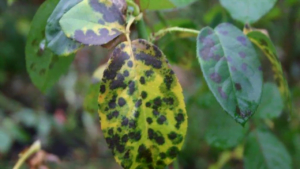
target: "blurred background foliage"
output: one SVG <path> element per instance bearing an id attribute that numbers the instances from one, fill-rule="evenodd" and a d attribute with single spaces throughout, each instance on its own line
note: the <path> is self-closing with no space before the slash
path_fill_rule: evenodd
<path id="1" fill-rule="evenodd" d="M 99 81 L 98 76 L 93 74 L 98 67 L 106 63 L 111 51 L 100 47 L 84 48 L 77 53 L 75 60 L 67 72 L 54 87 L 43 94 L 32 84 L 26 71 L 24 50 L 27 35 L 29 31 L 32 18 L 43 0 L 18 0 L 12 1 L 0 0 L 0 141 L 0 169 L 12 168 L 18 157 L 18 153 L 37 139 L 41 140 L 44 150 L 59 157 L 61 161 L 60 165 L 53 164 L 48 168 L 86 168 L 91 169 L 95 168 L 115 169 L 120 168 L 115 162 L 111 153 L 108 149 L 100 128 L 96 107 L 89 100 L 98 96 L 89 95 L 86 99 L 87 93 L 91 93 L 90 85 Z M 283 104 L 277 89 L 274 84 L 271 67 L 267 59 L 260 52 L 263 65 L 265 86 L 261 105 L 249 124 L 243 127 L 236 123 L 220 108 L 203 80 L 196 56 L 196 42 L 195 38 L 182 33 L 168 34 L 156 43 L 167 56 L 183 87 L 189 118 L 189 126 L 184 148 L 179 157 L 179 163 L 181 167 L 186 169 L 225 168 L 243 168 L 243 163 L 248 160 L 243 153 L 249 131 L 258 128 L 275 133 L 277 139 L 283 142 L 293 161 L 293 168 L 300 168 L 300 45 L 300 0 L 279 0 L 274 8 L 258 22 L 251 26 L 266 29 L 275 44 L 292 92 L 294 109 L 294 116 L 288 121 L 287 113 L 283 113 Z M 169 10 L 145 12 L 144 17 L 149 33 L 158 31 L 160 29 L 173 26 L 198 29 L 208 26 L 214 27 L 223 22 L 230 22 L 242 29 L 244 25 L 232 19 L 229 14 L 220 4 L 217 0 L 199 0 L 186 7 Z M 137 32 L 133 35 L 137 38 Z"/>

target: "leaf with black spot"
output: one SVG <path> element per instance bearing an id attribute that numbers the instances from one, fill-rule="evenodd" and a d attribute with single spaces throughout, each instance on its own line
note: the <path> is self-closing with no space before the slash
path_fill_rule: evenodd
<path id="1" fill-rule="evenodd" d="M 245 35 L 239 29 L 228 23 L 218 25 L 214 30 L 208 27 L 202 29 L 198 36 L 197 43 L 197 52 L 199 61 L 206 81 L 210 89 L 224 110 L 238 122 L 242 124 L 246 123 L 256 110 L 259 104 L 262 91 L 262 77 L 261 64 L 257 55 L 251 43 Z"/>
<path id="2" fill-rule="evenodd" d="M 187 117 L 184 100 L 181 87 L 174 73 L 170 68 L 164 55 L 157 47 L 144 40 L 133 40 L 131 49 L 129 42 L 124 42 L 116 47 L 109 61 L 109 65 L 105 71 L 100 86 L 100 94 L 98 99 L 99 107 L 99 113 L 101 120 L 101 127 L 107 140 L 109 145 L 112 150 L 117 162 L 121 164 L 125 169 L 146 168 L 155 168 L 160 169 L 171 163 L 177 155 L 182 146 L 186 134 L 187 124 Z M 118 114 L 113 115 L 117 110 Z"/>
<path id="3" fill-rule="evenodd" d="M 25 52 L 26 56 L 26 67 L 32 81 L 40 90 L 44 92 L 55 84 L 59 80 L 60 76 L 64 74 L 67 71 L 69 66 L 74 59 L 75 55 L 71 55 L 68 57 L 59 57 L 53 53 L 47 48 L 44 47 L 47 46 L 45 39 L 45 29 L 47 22 L 47 20 L 50 15 L 60 0 L 46 0 L 41 6 L 35 15 L 32 21 L 31 27 L 27 39 Z"/>
<path id="4" fill-rule="evenodd" d="M 47 47 L 52 50 L 55 54 L 62 56 L 65 56 L 75 52 L 81 47 L 81 44 L 67 37 L 66 36 L 62 30 L 59 24 L 59 21 L 62 16 L 73 7 L 83 0 L 60 0 L 56 7 L 48 19 L 46 27 L 46 33 Z"/>
<path id="5" fill-rule="evenodd" d="M 59 22 L 66 36 L 86 45 L 101 45 L 106 44 L 125 32 L 125 21 L 121 13 L 115 4 L 114 4 L 109 0 L 84 0 L 72 8 L 66 13 L 62 17 Z"/>
<path id="6" fill-rule="evenodd" d="M 277 83 L 280 92 L 283 99 L 284 99 L 286 108 L 290 113 L 291 115 L 292 111 L 292 104 L 291 97 L 289 89 L 288 84 L 285 77 L 284 76 L 283 70 L 280 62 L 278 58 L 278 55 L 276 49 L 274 45 L 268 36 L 259 31 L 245 31 L 247 32 L 246 34 L 251 41 L 258 47 L 261 49 L 268 59 L 272 65 L 272 69 L 274 73 L 274 78 Z"/>

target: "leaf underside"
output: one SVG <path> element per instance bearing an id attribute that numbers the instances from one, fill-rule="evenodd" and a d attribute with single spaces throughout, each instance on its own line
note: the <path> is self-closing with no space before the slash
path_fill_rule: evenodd
<path id="1" fill-rule="evenodd" d="M 47 22 L 46 29 L 46 33 L 47 47 L 53 51 L 56 54 L 60 56 L 67 56 L 70 54 L 75 52 L 80 48 L 81 44 L 73 40 L 66 37 L 59 24 L 59 21 L 62 16 L 69 10 L 77 4 L 83 0 L 71 0 L 73 1 L 67 0 L 60 0 L 56 7 L 49 18 Z"/>
<path id="2" fill-rule="evenodd" d="M 224 8 L 226 8 L 229 12 L 233 18 L 245 24 L 247 23 L 251 24 L 257 21 L 269 11 L 271 10 L 277 1 L 278 0 L 220 0 L 220 2 Z"/>
<path id="3" fill-rule="evenodd" d="M 247 33 L 248 38 L 257 46 L 262 50 L 264 54 L 265 54 L 272 65 L 272 69 L 274 73 L 274 78 L 279 88 L 281 95 L 285 102 L 286 109 L 291 113 L 292 113 L 292 104 L 291 97 L 289 89 L 288 84 L 284 75 L 281 64 L 278 58 L 277 53 L 277 52 L 274 45 L 268 36 L 258 31 L 251 31 Z"/>
<path id="4" fill-rule="evenodd" d="M 83 0 L 63 15 L 59 22 L 64 32 L 68 38 L 71 38 L 81 43 L 88 45 L 102 45 L 107 43 L 119 36 L 121 34 L 125 32 L 125 21 L 120 10 L 109 0 Z"/>
<path id="5" fill-rule="evenodd" d="M 251 117 L 256 110 L 259 104 L 262 91 L 262 74 L 260 61 L 251 43 L 248 39 L 239 29 L 228 23 L 218 25 L 214 30 L 208 27 L 202 29 L 198 36 L 197 43 L 197 53 L 203 74 L 210 89 L 224 110 L 238 122 L 242 124 L 245 124 L 247 120 Z"/>
<path id="6" fill-rule="evenodd" d="M 58 0 L 47 0 L 39 9 L 36 14 L 32 22 L 31 27 L 26 44 L 25 55 L 26 53 L 26 67 L 32 81 L 40 90 L 44 92 L 51 87 L 57 82 L 61 75 L 65 73 L 68 69 L 68 67 L 74 59 L 74 54 L 69 57 L 59 57 L 50 51 L 49 49 L 45 48 L 46 44 L 44 43 L 45 35 L 45 28 L 47 21 L 47 19 L 50 15 L 54 9 L 58 2 Z"/>
<path id="7" fill-rule="evenodd" d="M 99 113 L 101 121 L 101 127 L 107 142 L 115 157 L 116 161 L 126 169 L 137 169 L 152 168 L 161 169 L 172 162 L 181 148 L 186 133 L 187 125 L 187 117 L 184 100 L 181 87 L 174 73 L 169 67 L 165 58 L 161 51 L 155 46 L 143 40 L 133 40 L 131 49 L 129 42 L 122 43 L 116 47 L 109 61 L 109 66 L 104 72 L 103 79 L 100 86 L 100 94 L 98 99 Z"/>

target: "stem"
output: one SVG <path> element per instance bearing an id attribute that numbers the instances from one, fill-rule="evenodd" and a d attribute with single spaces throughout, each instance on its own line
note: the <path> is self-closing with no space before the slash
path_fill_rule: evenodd
<path id="1" fill-rule="evenodd" d="M 19 154 L 20 158 L 16 164 L 13 169 L 19 169 L 24 162 L 32 155 L 41 149 L 41 143 L 38 139 L 38 141 L 34 142 L 28 150 L 23 154 L 20 155 Z"/>
<path id="2" fill-rule="evenodd" d="M 133 14 L 134 16 L 138 16 L 140 13 L 140 9 L 138 5 L 134 2 L 131 0 L 126 0 L 128 6 L 134 7 L 133 8 Z"/>
<path id="3" fill-rule="evenodd" d="M 138 37 L 144 39 L 148 39 L 148 33 L 147 32 L 145 23 L 143 19 L 141 19 L 141 20 L 137 22 Z"/>
<path id="4" fill-rule="evenodd" d="M 176 27 L 173 27 L 169 28 L 163 29 L 155 33 L 154 35 L 150 36 L 150 37 L 149 41 L 153 41 L 152 42 L 159 39 L 168 33 L 175 32 L 182 32 L 194 34 L 197 36 L 198 35 L 200 31 L 192 29 L 184 28 Z"/>

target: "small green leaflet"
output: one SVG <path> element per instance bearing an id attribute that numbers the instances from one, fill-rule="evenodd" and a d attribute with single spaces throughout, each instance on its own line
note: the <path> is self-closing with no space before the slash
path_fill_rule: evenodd
<path id="1" fill-rule="evenodd" d="M 272 119 L 280 116 L 283 110 L 284 106 L 280 93 L 275 83 L 265 83 L 263 89 L 263 91 L 261 101 L 256 113 L 255 112 L 254 118 L 268 119 Z"/>
<path id="2" fill-rule="evenodd" d="M 221 149 L 225 149 L 232 148 L 236 146 L 241 143 L 241 142 L 244 138 L 247 131 L 247 127 L 243 127 L 234 121 L 230 116 L 226 114 L 221 112 L 221 108 L 220 107 L 219 111 L 211 111 L 208 123 L 208 126 L 205 132 L 205 139 L 208 144 L 213 147 L 215 147 Z"/>
<path id="3" fill-rule="evenodd" d="M 202 29 L 199 34 L 197 40 L 197 52 L 202 71 L 206 81 L 210 89 L 224 110 L 238 122 L 242 124 L 246 123 L 256 110 L 259 104 L 262 91 L 262 74 L 260 61 L 251 43 L 245 35 L 239 29 L 228 23 L 223 23 L 216 27 L 214 30 L 209 27 Z"/>
<path id="4" fill-rule="evenodd" d="M 110 0 L 84 0 L 72 8 L 66 13 L 62 17 L 59 22 L 66 36 L 86 45 L 101 45 L 106 44 L 117 37 L 125 32 L 125 21 L 121 12 Z"/>
<path id="5" fill-rule="evenodd" d="M 292 169 L 292 162 L 291 157 L 288 152 L 284 146 L 272 133 L 258 129 L 256 129 L 249 135 L 246 141 L 244 153 L 245 160 L 244 161 L 244 165 L 245 169 Z"/>
<path id="6" fill-rule="evenodd" d="M 229 12 L 233 18 L 245 24 L 247 23 L 251 24 L 257 21 L 268 12 L 271 10 L 277 1 L 278 0 L 220 0 L 220 2 L 224 8 L 226 8 Z"/>
<path id="7" fill-rule="evenodd" d="M 151 10 L 156 10 L 169 9 L 173 8 L 184 7 L 196 1 L 197 0 L 140 0 L 141 8 L 141 9 L 146 10 L 144 9 Z"/>
<path id="8" fill-rule="evenodd" d="M 75 56 L 73 55 L 66 57 L 59 57 L 51 52 L 49 49 L 45 48 L 46 44 L 45 43 L 45 30 L 47 19 L 53 11 L 59 0 L 46 0 L 41 6 L 35 15 L 32 22 L 31 27 L 26 44 L 26 52 L 25 50 L 26 57 L 26 64 L 27 70 L 33 83 L 43 92 L 44 92 L 51 87 L 57 82 L 61 75 L 67 71 L 69 66 L 73 60 Z"/>
<path id="9" fill-rule="evenodd" d="M 91 114 L 93 114 L 97 113 L 98 109 L 97 102 L 98 104 L 98 99 L 100 83 L 102 79 L 104 70 L 106 69 L 107 65 L 108 64 L 104 64 L 104 65 L 99 66 L 95 71 L 92 78 L 92 82 L 85 97 L 83 105 L 84 109 Z"/>
<path id="10" fill-rule="evenodd" d="M 116 47 L 109 61 L 109 65 L 105 71 L 100 86 L 100 92 L 98 100 L 99 112 L 103 132 L 110 149 L 112 150 L 116 160 L 124 169 L 135 169 L 139 168 L 144 169 L 148 168 L 163 169 L 175 159 L 183 144 L 187 128 L 187 115 L 181 87 L 174 73 L 170 68 L 164 55 L 157 47 L 144 40 L 133 40 L 131 45 L 126 41 Z"/>
<path id="11" fill-rule="evenodd" d="M 60 56 L 67 56 L 72 53 L 77 51 L 80 48 L 81 44 L 73 40 L 66 37 L 59 24 L 60 19 L 65 13 L 82 0 L 60 0 L 56 7 L 49 18 L 48 19 L 46 27 L 46 34 L 47 48 L 51 49 L 54 53 Z"/>
<path id="12" fill-rule="evenodd" d="M 290 112 L 288 113 L 292 114 L 292 104 L 291 97 L 289 89 L 288 84 L 284 75 L 281 64 L 278 58 L 277 53 L 277 52 L 274 45 L 268 36 L 259 31 L 250 31 L 245 29 L 245 31 L 249 39 L 258 47 L 262 50 L 269 60 L 272 65 L 272 69 L 274 73 L 274 78 L 279 88 L 279 90 L 283 99 L 285 103 L 286 109 Z"/>

